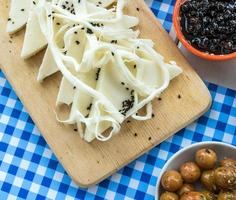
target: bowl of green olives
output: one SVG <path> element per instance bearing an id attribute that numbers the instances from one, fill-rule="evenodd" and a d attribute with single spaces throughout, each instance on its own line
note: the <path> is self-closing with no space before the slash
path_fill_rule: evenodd
<path id="1" fill-rule="evenodd" d="M 155 197 L 156 200 L 236 200 L 236 147 L 225 143 L 208 141 L 210 142 L 202 142 L 191 145 L 180 150 L 169 159 L 161 170 L 157 183 Z"/>

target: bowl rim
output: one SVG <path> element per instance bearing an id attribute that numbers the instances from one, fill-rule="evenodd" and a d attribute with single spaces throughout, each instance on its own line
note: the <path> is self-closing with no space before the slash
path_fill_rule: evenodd
<path id="1" fill-rule="evenodd" d="M 212 141 L 204 141 L 202 142 L 197 142 L 189 145 L 185 147 L 184 147 L 172 155 L 169 160 L 165 163 L 160 172 L 156 183 L 155 190 L 155 200 L 159 200 L 159 187 L 161 183 L 161 178 L 164 173 L 171 162 L 179 155 L 192 148 L 199 146 L 208 145 L 206 144 L 215 145 L 223 146 L 235 149 L 236 152 L 236 146 L 224 142 Z"/>
<path id="2" fill-rule="evenodd" d="M 173 19 L 172 17 L 174 28 L 176 32 L 177 37 L 180 41 L 185 47 L 187 49 L 192 53 L 195 55 L 208 60 L 218 61 L 222 61 L 227 60 L 236 59 L 236 52 L 230 54 L 220 55 L 209 54 L 201 51 L 193 47 L 185 38 L 185 37 L 182 32 L 181 29 L 179 22 L 180 16 L 179 18 L 180 7 L 185 0 L 177 0 L 174 8 L 173 15 Z"/>

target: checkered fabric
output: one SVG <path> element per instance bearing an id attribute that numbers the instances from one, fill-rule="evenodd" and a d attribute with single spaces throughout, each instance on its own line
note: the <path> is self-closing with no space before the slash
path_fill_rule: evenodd
<path id="1" fill-rule="evenodd" d="M 197 121 L 165 141 L 99 184 L 87 189 L 83 189 L 76 186 L 64 170 L 35 126 L 32 120 L 1 71 L 0 72 L 0 199 L 31 199 L 108 199 L 110 200 L 115 199 L 119 200 L 124 199 L 154 199 L 155 186 L 160 170 L 168 159 L 177 151 L 181 148 L 196 142 L 213 140 L 229 143 L 236 145 L 236 91 L 228 89 L 212 84 L 208 84 L 208 87 L 211 92 L 213 100 L 213 104 L 210 110 Z M 171 23 L 171 13 L 173 9 L 173 1 L 169 0 L 160 0 L 158 1 L 148 1 L 156 15 L 163 20 L 166 29 L 170 31 Z"/>
<path id="2" fill-rule="evenodd" d="M 175 0 L 146 0 L 146 1 L 150 7 L 153 12 L 159 20 L 163 25 L 165 29 L 169 32 L 172 30 L 172 15 L 174 8 Z"/>

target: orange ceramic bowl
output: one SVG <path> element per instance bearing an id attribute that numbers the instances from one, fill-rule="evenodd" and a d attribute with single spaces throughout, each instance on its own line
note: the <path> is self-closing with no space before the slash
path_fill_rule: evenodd
<path id="1" fill-rule="evenodd" d="M 234 59 L 236 58 L 236 52 L 230 54 L 222 55 L 218 55 L 210 54 L 200 51 L 192 46 L 185 38 L 181 30 L 180 21 L 180 9 L 181 5 L 187 0 L 177 0 L 174 8 L 173 21 L 174 27 L 178 38 L 183 45 L 192 53 L 202 58 L 209 60 L 220 61 Z"/>

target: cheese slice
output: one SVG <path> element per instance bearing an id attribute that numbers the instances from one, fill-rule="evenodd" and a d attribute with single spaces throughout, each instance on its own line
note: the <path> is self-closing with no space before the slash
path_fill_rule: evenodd
<path id="1" fill-rule="evenodd" d="M 171 62 L 171 64 L 167 64 L 167 67 L 170 75 L 170 79 L 173 79 L 181 74 L 182 72 L 181 68 L 179 68 L 175 62 Z"/>
<path id="2" fill-rule="evenodd" d="M 146 98 L 138 95 L 130 86 L 126 84 L 124 77 L 120 71 L 111 62 L 102 68 L 99 76 L 99 80 L 97 85 L 96 90 L 100 92 L 107 97 L 120 112 L 122 112 L 124 102 L 128 100 L 134 100 L 132 109 L 137 104 Z M 132 61 L 126 61 L 126 64 L 132 74 L 138 79 L 142 82 L 149 86 L 154 88 L 158 88 L 162 86 L 163 82 L 163 76 L 160 68 L 157 63 L 151 60 L 141 59 L 140 60 L 138 65 Z M 96 99 L 94 99 L 90 113 L 88 117 L 95 118 L 99 115 L 101 119 L 98 121 L 87 126 L 85 131 L 84 138 L 87 142 L 91 142 L 95 138 L 100 139 L 97 137 L 102 136 L 104 140 L 106 140 L 109 136 L 103 136 L 103 132 L 112 126 L 112 123 L 109 118 L 109 114 L 103 108 L 95 104 L 99 101 Z M 181 69 L 173 65 L 173 62 L 172 65 L 168 64 L 165 66 L 169 69 L 171 79 L 179 75 L 182 71 Z M 152 110 L 151 104 L 149 104 L 147 108 L 147 112 L 146 116 L 133 116 L 135 119 L 144 120 L 151 118 Z M 106 119 L 102 120 L 103 116 Z M 99 109 L 99 114 L 98 113 Z"/>
<path id="3" fill-rule="evenodd" d="M 117 0 L 87 0 L 90 2 L 94 3 L 96 6 L 101 7 L 107 7 L 116 1 Z"/>
<path id="4" fill-rule="evenodd" d="M 75 89 L 74 89 L 72 84 L 69 82 L 63 77 L 62 78 L 58 94 L 56 102 L 56 105 L 60 105 L 58 104 L 63 103 L 69 105 L 72 103 L 74 95 Z"/>
<path id="5" fill-rule="evenodd" d="M 100 92 L 108 98 L 118 110 L 122 110 L 122 105 L 124 101 L 131 98 L 131 93 L 135 93 L 133 92 L 135 91 L 132 92 L 132 88 L 129 88 L 129 86 L 125 84 L 125 79 L 116 67 L 113 62 L 109 62 L 107 65 L 102 67 L 100 71 L 99 77 L 97 85 L 96 90 Z M 95 131 L 95 126 L 98 126 L 98 134 L 101 134 L 112 125 L 110 121 L 106 120 L 102 120 L 102 121 L 95 123 L 91 124 L 90 126 L 86 127 L 84 138 L 85 140 L 89 142 L 93 140 L 96 136 Z M 96 103 L 99 100 L 95 99 L 94 98 L 89 116 L 91 118 L 96 118 L 97 114 L 96 110 L 99 109 L 100 111 L 100 115 L 102 116 L 109 115 L 106 111 L 99 107 L 97 108 L 95 107 Z"/>
<path id="6" fill-rule="evenodd" d="M 29 12 L 31 5 L 31 1 L 33 0 L 11 0 L 11 4 L 8 21 L 7 26 L 7 32 L 11 34 L 12 34 L 18 31 L 24 27 L 26 23 L 28 18 Z"/>
<path id="7" fill-rule="evenodd" d="M 22 58 L 26 59 L 36 54 L 43 49 L 44 49 L 47 44 L 47 41 L 41 30 L 37 15 L 35 12 L 30 12 L 28 21 L 27 22 L 26 31 L 22 50 L 21 55 Z"/>
<path id="8" fill-rule="evenodd" d="M 156 64 L 154 61 L 143 59 L 140 60 L 140 64 L 141 65 L 137 66 L 137 78 L 141 81 L 147 85 L 151 87 L 155 87 L 157 88 L 161 86 L 163 81 L 163 78 L 162 73 L 159 67 L 158 68 Z"/>
<path id="9" fill-rule="evenodd" d="M 40 66 L 37 78 L 38 81 L 44 81 L 42 80 L 49 76 L 55 73 L 59 70 L 57 66 L 53 56 L 49 47 L 48 47 L 45 53 L 41 66 Z"/>

